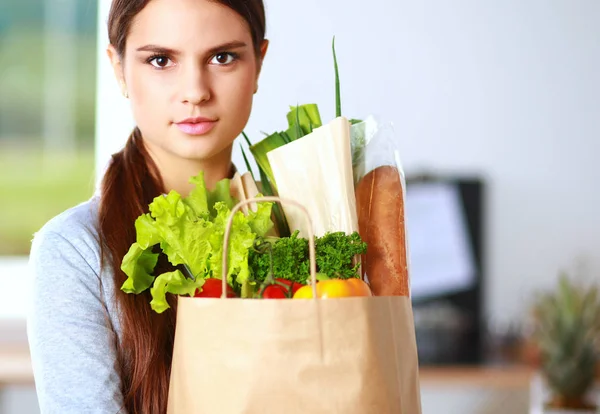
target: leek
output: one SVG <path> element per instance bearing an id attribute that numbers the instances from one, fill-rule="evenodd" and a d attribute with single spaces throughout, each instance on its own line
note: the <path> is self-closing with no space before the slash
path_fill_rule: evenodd
<path id="1" fill-rule="evenodd" d="M 277 188 L 274 180 L 272 171 L 266 154 L 270 151 L 280 147 L 288 143 L 288 139 L 279 133 L 275 132 L 257 143 L 250 146 L 250 150 L 254 157 L 259 167 L 272 184 L 275 190 Z"/>
<path id="2" fill-rule="evenodd" d="M 250 164 L 245 152 L 244 149 L 240 143 L 240 147 L 245 164 L 247 169 L 250 173 L 252 177 L 252 178 L 255 182 L 256 180 L 254 176 L 253 171 Z"/>
<path id="3" fill-rule="evenodd" d="M 317 104 L 307 104 L 290 108 L 290 112 L 288 112 L 287 117 L 288 123 L 290 127 L 300 127 L 303 133 L 302 136 L 307 135 L 312 132 L 312 129 L 322 126 L 322 123 Z"/>
<path id="4" fill-rule="evenodd" d="M 280 237 L 288 237 L 290 234 L 289 226 L 286 219 L 285 215 L 280 204 L 274 203 L 272 207 L 273 212 L 275 216 L 275 223 Z M 262 193 L 266 196 L 276 196 L 270 183 L 263 170 L 259 168 L 259 172 L 261 180 L 261 189 Z"/>
<path id="5" fill-rule="evenodd" d="M 336 102 L 336 117 L 340 117 L 342 113 L 341 110 L 341 98 L 340 87 L 339 74 L 336 54 L 335 47 L 335 36 L 333 37 L 332 46 L 334 63 L 335 77 Z"/>

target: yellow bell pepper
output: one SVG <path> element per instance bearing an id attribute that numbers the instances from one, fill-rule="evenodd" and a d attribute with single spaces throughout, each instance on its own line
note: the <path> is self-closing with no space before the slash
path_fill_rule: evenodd
<path id="1" fill-rule="evenodd" d="M 355 278 L 351 278 L 349 279 L 330 279 L 317 282 L 316 289 L 318 298 L 329 298 L 352 297 L 365 297 L 372 296 L 372 292 L 368 284 L 361 279 Z M 313 298 L 313 292 L 311 284 L 304 286 L 297 290 L 292 299 L 309 299 Z"/>

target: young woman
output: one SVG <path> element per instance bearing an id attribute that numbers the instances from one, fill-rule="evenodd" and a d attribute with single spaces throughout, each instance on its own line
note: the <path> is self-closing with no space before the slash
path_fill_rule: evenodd
<path id="1" fill-rule="evenodd" d="M 28 333 L 39 402 L 42 413 L 165 413 L 175 325 L 176 302 L 169 311 L 159 315 L 151 310 L 148 295 L 127 295 L 119 289 L 126 278 L 119 266 L 135 236 L 134 221 L 155 197 L 172 189 L 186 196 L 190 189 L 189 178 L 203 170 L 208 187 L 235 172 L 231 159 L 232 145 L 247 123 L 268 43 L 265 39 L 265 14 L 262 0 L 113 0 L 108 23 L 110 45 L 107 52 L 123 94 L 130 100 L 136 127 L 122 151 L 114 155 L 103 180 L 100 194 L 52 219 L 34 237 L 30 259 L 34 290 Z"/>

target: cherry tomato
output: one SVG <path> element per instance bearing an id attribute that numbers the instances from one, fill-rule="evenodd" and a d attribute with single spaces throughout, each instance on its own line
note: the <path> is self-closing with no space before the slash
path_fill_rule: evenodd
<path id="1" fill-rule="evenodd" d="M 262 294 L 262 298 L 267 299 L 283 299 L 288 297 L 287 292 L 285 288 L 277 284 L 272 284 L 267 286 L 264 290 Z"/>
<path id="2" fill-rule="evenodd" d="M 305 286 L 302 284 L 297 282 L 293 282 L 287 279 L 279 278 L 275 278 L 276 281 L 284 284 L 288 287 L 287 291 L 289 292 L 289 291 L 291 287 L 291 295 L 295 294 L 297 290 L 298 290 L 303 286 Z"/>
<path id="3" fill-rule="evenodd" d="M 221 297 L 222 293 L 222 280 L 214 278 L 207 278 L 205 282 L 201 289 L 197 289 L 193 297 L 209 297 L 216 298 Z M 236 297 L 234 290 L 227 284 L 227 297 Z"/>

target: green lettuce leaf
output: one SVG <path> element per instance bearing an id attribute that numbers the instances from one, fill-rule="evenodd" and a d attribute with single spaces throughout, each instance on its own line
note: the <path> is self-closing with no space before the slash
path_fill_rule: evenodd
<path id="1" fill-rule="evenodd" d="M 256 234 L 252 230 L 248 222 L 248 218 L 239 210 L 234 217 L 230 234 L 228 250 L 228 267 L 227 278 L 228 282 L 232 281 L 231 275 L 237 274 L 237 281 L 241 284 L 248 275 L 248 250 L 252 247 Z M 214 231 L 210 238 L 210 243 L 213 250 L 213 254 L 210 259 L 210 266 L 213 276 L 217 278 L 222 278 L 222 266 L 224 235 L 226 225 L 229 218 L 230 212 L 229 208 L 223 203 L 218 203 L 214 206 L 218 213 L 214 222 Z"/>
<path id="2" fill-rule="evenodd" d="M 172 265 L 187 264 L 194 277 L 204 277 L 207 271 L 207 259 L 210 254 L 210 246 L 207 239 L 212 231 L 212 224 L 207 217 L 197 217 L 189 205 L 183 202 L 181 196 L 173 190 L 166 196 L 158 196 L 150 205 L 150 211 L 155 220 L 155 225 L 159 234 L 161 249 L 167 256 Z"/>
<path id="3" fill-rule="evenodd" d="M 201 171 L 197 176 L 193 177 L 188 181 L 196 187 L 190 192 L 189 196 L 183 199 L 183 201 L 194 213 L 196 217 L 206 217 L 209 212 L 209 207 L 208 196 L 206 187 L 204 179 L 204 173 Z"/>
<path id="4" fill-rule="evenodd" d="M 158 259 L 158 254 L 153 253 L 150 248 L 144 249 L 137 243 L 133 243 L 122 262 L 121 269 L 128 277 L 121 288 L 124 292 L 138 294 L 149 288 L 152 284 L 155 278 L 152 274 L 157 263 Z"/>
<path id="5" fill-rule="evenodd" d="M 137 242 L 142 249 L 146 249 L 155 245 L 161 241 L 161 237 L 155 222 L 149 213 L 139 216 L 135 223 Z"/>
<path id="6" fill-rule="evenodd" d="M 273 202 L 261 202 L 257 204 L 257 211 L 250 210 L 248 213 L 248 222 L 252 231 L 257 235 L 255 236 L 263 237 L 273 228 L 274 224 L 271 218 L 271 215 L 273 206 Z M 260 193 L 257 197 L 261 197 Z"/>
<path id="7" fill-rule="evenodd" d="M 150 213 L 142 215 L 136 220 L 136 240 L 122 262 L 122 269 L 129 277 L 121 287 L 125 292 L 138 294 L 152 286 L 153 309 L 162 312 L 166 309 L 165 293 L 185 294 L 200 286 L 207 277 L 222 278 L 222 263 L 224 232 L 233 207 L 237 201 L 230 195 L 230 180 L 221 180 L 212 191 L 207 191 L 202 173 L 190 180 L 196 186 L 187 198 L 183 198 L 175 191 L 156 197 L 149 206 Z M 271 219 L 272 203 L 258 203 L 257 211 L 250 211 L 247 217 L 241 210 L 237 212 L 233 221 L 229 247 L 227 280 L 231 286 L 234 281 L 242 285 L 249 280 L 248 255 L 257 236 L 264 236 L 274 225 Z M 153 274 L 159 256 L 151 250 L 158 244 L 173 266 L 184 265 L 191 275 L 187 280 L 181 272 L 168 272 L 156 278 Z"/>
<path id="8" fill-rule="evenodd" d="M 166 195 L 162 195 L 155 197 L 153 201 L 149 206 L 149 210 L 151 215 L 155 220 L 157 224 L 166 225 L 168 226 L 176 223 L 184 216 L 193 211 L 183 202 L 180 194 L 173 190 Z"/>
<path id="9" fill-rule="evenodd" d="M 215 208 L 215 204 L 219 202 L 223 203 L 227 206 L 229 210 L 233 209 L 233 208 L 237 202 L 231 195 L 230 190 L 230 179 L 223 179 L 216 184 L 214 190 L 208 192 L 208 196 L 209 204 L 210 208 L 211 218 L 215 218 L 218 213 Z"/>
<path id="10" fill-rule="evenodd" d="M 158 313 L 162 313 L 170 307 L 166 299 L 166 294 L 170 293 L 178 295 L 185 295 L 192 296 L 198 288 L 202 287 L 206 279 L 200 278 L 193 280 L 185 277 L 181 271 L 177 270 L 176 271 L 164 273 L 157 277 L 152 288 L 151 289 L 152 301 L 150 302 L 152 309 Z"/>

